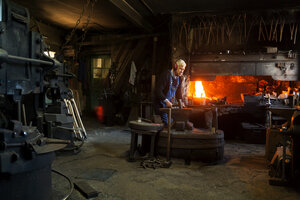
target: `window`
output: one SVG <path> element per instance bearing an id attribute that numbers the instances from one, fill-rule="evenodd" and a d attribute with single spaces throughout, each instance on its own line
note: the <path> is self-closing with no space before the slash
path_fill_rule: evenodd
<path id="1" fill-rule="evenodd" d="M 55 56 L 55 53 L 57 52 L 51 51 L 44 51 L 44 54 L 52 58 L 56 57 Z"/>
<path id="2" fill-rule="evenodd" d="M 111 67 L 111 59 L 109 55 L 103 55 L 101 56 L 93 57 L 91 61 L 91 64 L 93 76 L 94 79 L 104 79 L 108 75 L 110 67 Z"/>

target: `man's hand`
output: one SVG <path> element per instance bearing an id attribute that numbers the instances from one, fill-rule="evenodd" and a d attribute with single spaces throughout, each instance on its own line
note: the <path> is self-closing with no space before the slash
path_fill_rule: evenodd
<path id="1" fill-rule="evenodd" d="M 184 108 L 186 108 L 186 106 L 182 101 L 182 103 L 181 107 Z"/>
<path id="2" fill-rule="evenodd" d="M 168 100 L 165 101 L 166 107 L 171 108 L 172 108 L 172 103 Z"/>
<path id="3" fill-rule="evenodd" d="M 179 104 L 179 108 L 181 108 L 181 109 L 186 107 L 184 103 L 181 99 L 178 100 Z"/>

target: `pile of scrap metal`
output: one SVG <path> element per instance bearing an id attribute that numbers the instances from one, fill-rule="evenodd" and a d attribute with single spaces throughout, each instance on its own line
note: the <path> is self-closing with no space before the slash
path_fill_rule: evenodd
<path id="1" fill-rule="evenodd" d="M 78 125 L 75 131 L 73 127 L 74 118 L 78 119 L 78 112 L 73 110 L 75 104 L 72 95 L 67 87 L 67 80 L 73 76 L 67 73 L 64 64 L 45 55 L 46 46 L 43 42 L 43 37 L 38 33 L 33 32 L 29 30 L 30 17 L 28 10 L 8 0 L 2 0 L 0 3 L 0 51 L 0 188 L 1 198 L 6 199 L 51 199 L 51 164 L 54 158 L 54 151 L 65 148 L 67 146 L 74 146 L 74 141 L 78 139 L 83 140 L 86 136 L 82 124 Z M 83 134 L 79 134 L 78 130 L 80 130 Z"/>
<path id="2" fill-rule="evenodd" d="M 269 181 L 270 184 L 275 185 L 285 185 L 292 184 L 296 183 L 299 179 L 300 175 L 300 138 L 299 134 L 300 132 L 300 111 L 298 107 L 292 108 L 269 108 L 270 112 L 284 117 L 290 119 L 285 123 L 280 126 L 282 127 L 270 126 L 267 131 L 266 156 L 270 163 L 270 169 L 269 174 L 271 178 Z"/>

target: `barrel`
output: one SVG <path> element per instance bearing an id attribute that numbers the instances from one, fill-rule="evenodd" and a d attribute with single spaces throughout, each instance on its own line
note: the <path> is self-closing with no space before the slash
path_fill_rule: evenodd
<path id="1" fill-rule="evenodd" d="M 216 133 L 211 133 L 211 130 L 201 129 L 197 129 L 195 128 L 191 131 L 171 131 L 170 152 L 171 157 L 178 158 L 182 158 L 186 160 L 190 160 L 199 161 L 203 162 L 208 163 L 222 162 L 224 157 L 224 134 L 222 130 L 217 130 Z M 157 145 L 157 153 L 160 155 L 166 155 L 167 144 L 168 134 L 166 130 L 164 130 L 159 133 Z"/>

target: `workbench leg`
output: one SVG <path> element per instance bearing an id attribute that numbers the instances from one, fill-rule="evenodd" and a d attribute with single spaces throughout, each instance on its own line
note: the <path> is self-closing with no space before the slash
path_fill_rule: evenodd
<path id="1" fill-rule="evenodd" d="M 135 161 L 134 156 L 135 152 L 137 148 L 137 146 L 138 134 L 131 132 L 131 143 L 130 147 L 129 160 L 127 160 L 131 162 Z"/>
<path id="2" fill-rule="evenodd" d="M 152 158 L 154 157 L 155 145 L 156 134 L 155 134 L 151 136 L 151 142 L 150 146 L 151 144 L 150 150 L 149 157 Z"/>

